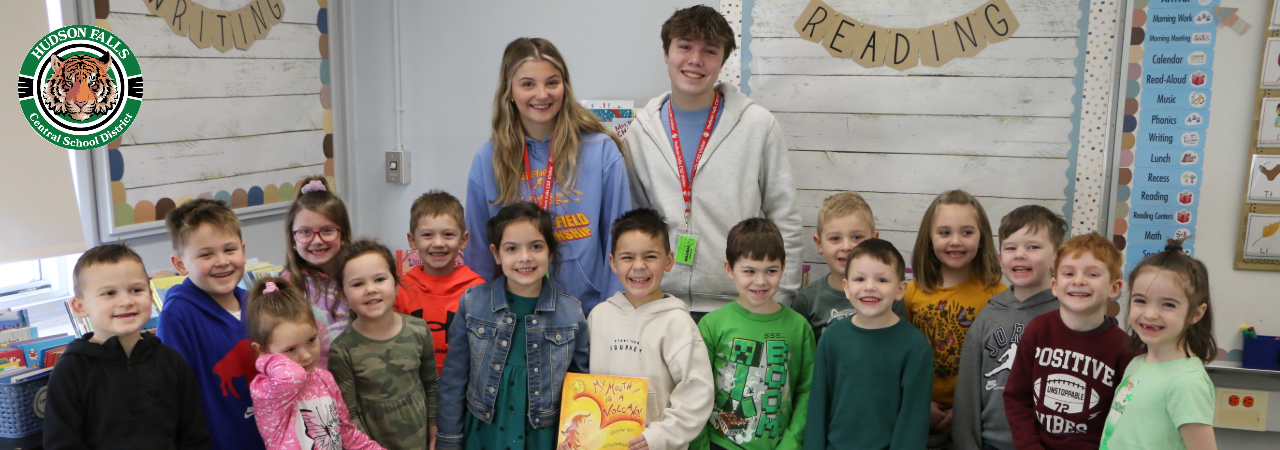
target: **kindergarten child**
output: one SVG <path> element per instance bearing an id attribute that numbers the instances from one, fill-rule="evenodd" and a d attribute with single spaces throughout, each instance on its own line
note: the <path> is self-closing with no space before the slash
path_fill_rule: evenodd
<path id="1" fill-rule="evenodd" d="M 407 237 L 410 247 L 416 249 L 423 262 L 420 266 L 410 269 L 400 281 L 394 307 L 394 312 L 413 316 L 425 321 L 430 327 L 438 373 L 442 372 L 448 348 L 448 330 L 455 316 L 460 297 L 466 289 L 484 282 L 480 275 L 464 265 L 455 266 L 457 255 L 467 247 L 469 234 L 465 229 L 464 210 L 458 199 L 443 191 L 433 190 L 417 198 L 411 207 L 410 230 Z"/>
<path id="2" fill-rule="evenodd" d="M 878 238 L 871 208 L 859 194 L 851 192 L 842 192 L 826 198 L 818 212 L 817 233 L 813 237 L 819 253 L 824 258 L 830 271 L 826 277 L 816 280 L 799 291 L 792 306 L 794 310 L 807 318 L 814 330 L 815 340 L 820 342 L 822 332 L 829 324 L 846 319 L 858 311 L 852 307 L 843 290 L 848 253 L 866 239 Z M 900 317 L 906 317 L 905 303 L 897 296 L 892 302 L 892 312 Z"/>
<path id="3" fill-rule="evenodd" d="M 828 328 L 827 337 L 819 341 L 809 404 L 804 446 L 812 450 L 845 449 L 923 449 L 928 436 L 933 362 L 930 344 L 921 332 L 891 311 L 893 302 L 906 292 L 905 260 L 890 242 L 874 238 L 863 242 L 847 254 L 847 278 L 841 283 L 847 299 L 859 312 L 851 317 L 833 322 Z"/>
<path id="4" fill-rule="evenodd" d="M 1125 368 L 1102 432 L 1101 450 L 1119 449 L 1165 450 L 1172 449 L 1211 450 L 1217 448 L 1213 428 L 1215 389 L 1203 366 L 1214 359 L 1217 349 L 1212 327 L 1213 318 L 1207 269 L 1203 263 L 1183 253 L 1182 240 L 1170 240 L 1164 251 L 1145 258 L 1130 272 L 1129 327 L 1129 342 L 1136 350 L 1144 346 L 1146 353 L 1137 357 Z"/>
<path id="5" fill-rule="evenodd" d="M 140 256 L 123 243 L 99 245 L 80 256 L 73 271 L 75 297 L 69 303 L 77 316 L 88 319 L 93 331 L 70 343 L 50 376 L 44 412 L 44 448 L 49 450 L 128 447 L 135 448 L 207 449 L 210 440 L 201 408 L 197 384 L 189 366 L 179 353 L 151 334 L 140 332 L 151 316 L 152 300 L 147 274 Z"/>
<path id="6" fill-rule="evenodd" d="M 764 218 L 750 218 L 736 225 L 729 231 L 724 269 L 740 294 L 736 301 L 706 315 L 698 325 L 714 368 L 715 403 L 709 422 L 692 447 L 717 449 L 794 449 L 803 446 L 805 419 L 814 364 L 815 345 L 812 330 L 805 318 L 774 299 L 783 277 L 786 255 L 782 234 L 772 222 Z"/>
<path id="7" fill-rule="evenodd" d="M 782 127 L 771 113 L 740 92 L 733 83 L 717 83 L 722 66 L 736 48 L 736 38 L 725 17 L 714 8 L 700 5 L 676 11 L 661 27 L 661 40 L 671 91 L 653 98 L 636 116 L 625 136 L 632 203 L 637 207 L 653 208 L 667 218 L 678 241 L 695 244 L 687 258 L 679 259 L 684 252 L 677 251 L 677 263 L 664 280 L 663 290 L 687 301 L 695 318 L 735 301 L 737 290 L 721 273 L 720 264 L 725 253 L 726 231 L 740 221 L 760 214 L 773 221 L 783 237 L 786 267 L 778 294 L 779 301 L 790 304 L 801 283 L 802 229 Z"/>
<path id="8" fill-rule="evenodd" d="M 1026 205 L 1015 209 L 1001 219 L 999 255 L 1002 273 L 1013 285 L 1010 289 L 995 295 L 973 322 L 964 344 L 954 398 L 953 444 L 956 450 L 1015 450 L 1003 398 L 1005 385 L 1019 348 L 1019 342 L 1028 323 L 1038 315 L 1059 309 L 1059 303 L 1051 288 L 1055 251 L 1062 243 L 1069 227 L 1064 218 L 1040 205 Z"/>
<path id="9" fill-rule="evenodd" d="M 559 253 L 551 214 L 532 203 L 516 203 L 504 207 L 488 222 L 487 231 L 490 253 L 504 274 L 491 281 L 468 289 L 460 300 L 456 318 L 450 329 L 450 350 L 441 379 L 437 450 L 518 448 L 551 450 L 556 446 L 561 390 L 566 372 L 589 373 L 588 327 L 579 302 L 546 281 Z"/>
<path id="10" fill-rule="evenodd" d="M 933 346 L 934 377 L 930 435 L 928 446 L 932 448 L 946 446 L 951 432 L 953 394 L 955 390 L 962 349 L 968 329 L 992 296 L 1004 291 L 1007 287 L 1001 282 L 1000 263 L 992 239 L 992 233 L 987 214 L 978 200 L 963 190 L 944 191 L 933 201 L 924 214 L 912 255 L 913 280 L 908 286 L 905 298 L 908 320 L 926 335 Z"/>
<path id="11" fill-rule="evenodd" d="M 356 316 L 349 326 L 334 342 L 330 350 L 330 369 L 356 426 L 380 444 L 392 449 L 425 449 L 434 437 L 437 402 L 438 375 L 431 330 L 422 319 L 393 312 L 392 307 L 398 281 L 394 257 L 387 248 L 371 240 L 359 240 L 344 247 L 336 259 L 333 277 L 340 287 L 339 297 Z"/>
<path id="12" fill-rule="evenodd" d="M 249 341 L 244 318 L 247 296 L 245 291 L 237 286 L 242 279 L 246 259 L 237 216 L 222 200 L 194 199 L 179 205 L 166 216 L 166 226 L 172 240 L 175 254 L 170 258 L 177 272 L 188 277 L 182 284 L 172 287 L 167 293 L 156 336 L 181 354 L 193 370 L 211 439 L 211 450 L 263 449 L 263 441 L 253 420 L 254 408 L 249 393 L 249 383 L 258 373 L 254 366 L 256 357 Z"/>
<path id="13" fill-rule="evenodd" d="M 1037 316 L 1028 324 L 1021 337 L 1004 392 L 1005 409 L 1015 445 L 1019 449 L 1066 449 L 1095 448 L 1099 443 L 1108 405 L 1116 391 L 1119 375 L 1136 355 L 1125 346 L 1125 333 L 1106 316 L 1107 303 L 1120 293 L 1123 284 L 1121 273 L 1122 255 L 1110 240 L 1093 232 L 1069 239 L 1056 250 L 1052 288 L 1061 308 Z"/>
<path id="14" fill-rule="evenodd" d="M 340 391 L 331 374 L 316 364 L 319 350 L 318 333 L 311 308 L 300 292 L 283 278 L 265 278 L 257 282 L 253 288 L 249 305 L 248 327 L 253 349 L 260 355 L 255 362 L 260 374 L 252 381 L 251 390 L 258 427 L 270 450 L 315 449 L 383 449 L 379 445 L 357 429 L 351 422 Z"/>
<path id="15" fill-rule="evenodd" d="M 706 423 L 711 410 L 713 395 L 711 366 L 702 337 L 683 300 L 661 291 L 663 275 L 674 265 L 666 221 L 655 211 L 648 208 L 629 211 L 613 223 L 610 266 L 626 290 L 613 296 L 593 310 L 588 319 L 591 349 L 590 367 L 594 374 L 648 378 L 649 388 L 644 432 L 630 442 L 631 448 L 684 449 L 696 438 Z"/>
<path id="16" fill-rule="evenodd" d="M 476 242 L 464 251 L 464 260 L 489 281 L 502 274 L 500 270 L 490 270 L 490 244 L 484 225 L 504 206 L 530 200 L 554 216 L 554 233 L 562 252 L 558 260 L 563 269 L 552 273 L 556 287 L 579 300 L 584 313 L 622 289 L 607 267 L 608 243 L 607 226 L 632 207 L 626 169 L 618 138 L 575 98 L 566 61 L 551 42 L 540 38 L 520 38 L 509 43 L 504 52 L 498 86 L 494 96 L 491 140 L 476 151 L 468 178 L 466 230 Z"/>
<path id="17" fill-rule="evenodd" d="M 332 342 L 348 326 L 349 316 L 345 305 L 335 299 L 336 285 L 330 278 L 336 256 L 344 245 L 350 244 L 352 232 L 348 214 L 343 200 L 330 190 L 327 179 L 319 176 L 312 176 L 299 181 L 299 194 L 292 204 L 286 216 L 287 229 L 291 250 L 286 253 L 284 278 L 305 289 L 306 299 L 321 312 L 317 316 L 320 333 L 321 352 L 318 364 L 322 368 L 327 368 L 328 350 Z"/>

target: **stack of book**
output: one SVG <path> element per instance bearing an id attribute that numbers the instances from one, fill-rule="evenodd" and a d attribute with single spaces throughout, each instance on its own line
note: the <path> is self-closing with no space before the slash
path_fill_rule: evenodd
<path id="1" fill-rule="evenodd" d="M 259 262 L 255 259 L 245 266 L 243 279 L 239 286 L 243 289 L 250 290 L 255 284 L 260 279 L 280 276 L 285 269 L 281 266 L 275 265 L 268 262 Z"/>
<path id="2" fill-rule="evenodd" d="M 174 276 L 153 278 L 150 282 L 154 305 L 153 316 L 157 316 L 162 309 L 165 297 L 169 289 L 173 287 L 181 284 L 186 280 L 187 276 Z"/>
<path id="3" fill-rule="evenodd" d="M 58 360 L 75 337 L 62 333 L 56 335 L 31 339 L 4 344 L 0 344 L 0 384 L 10 384 L 19 383 L 47 375 L 51 371 Z"/>

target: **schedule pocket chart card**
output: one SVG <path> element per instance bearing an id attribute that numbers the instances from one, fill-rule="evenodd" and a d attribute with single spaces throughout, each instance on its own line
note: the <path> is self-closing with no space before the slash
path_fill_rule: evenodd
<path id="1" fill-rule="evenodd" d="M 1271 203 L 1280 204 L 1280 155 L 1253 155 L 1249 176 L 1249 188 L 1247 201 L 1253 203 Z"/>
<path id="2" fill-rule="evenodd" d="M 1117 242 L 1125 252 L 1126 272 L 1146 256 L 1163 250 L 1167 239 L 1194 236 L 1197 218 L 1203 162 L 1212 99 L 1214 47 L 1218 23 L 1213 11 L 1219 0 L 1149 0 L 1144 7 L 1135 8 L 1130 53 L 1142 55 L 1140 62 L 1128 68 L 1127 103 L 1135 107 L 1127 108 L 1123 132 L 1132 134 L 1121 154 L 1122 184 L 1119 188 L 1117 228 L 1127 230 Z M 1194 252 L 1192 241 L 1183 247 Z"/>

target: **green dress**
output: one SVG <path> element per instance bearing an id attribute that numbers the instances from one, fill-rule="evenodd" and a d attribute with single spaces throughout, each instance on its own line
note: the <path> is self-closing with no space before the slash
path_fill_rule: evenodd
<path id="1" fill-rule="evenodd" d="M 371 339 L 358 332 L 354 327 L 349 327 L 331 344 L 329 368 L 342 393 L 353 423 L 371 438 L 386 448 L 409 449 L 426 449 L 428 445 L 429 426 L 434 426 L 438 400 L 437 396 L 438 376 L 431 330 L 426 322 L 413 316 L 401 315 L 403 329 L 395 336 L 386 340 Z"/>
<path id="2" fill-rule="evenodd" d="M 471 414 L 464 414 L 464 440 L 466 450 L 553 450 L 556 445 L 556 427 L 534 428 L 528 418 L 528 374 L 525 317 L 534 312 L 538 298 L 517 296 L 508 291 L 506 295 L 510 310 L 515 316 L 515 328 L 509 353 L 503 371 L 495 404 L 494 418 L 491 423 L 485 423 Z"/>

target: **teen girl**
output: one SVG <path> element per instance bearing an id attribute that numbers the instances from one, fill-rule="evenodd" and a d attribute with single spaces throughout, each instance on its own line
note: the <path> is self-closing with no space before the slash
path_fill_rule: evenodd
<path id="1" fill-rule="evenodd" d="M 259 354 L 255 365 L 259 373 L 249 385 L 254 407 L 254 417 L 268 450 L 319 449 L 337 448 L 370 450 L 383 448 L 360 431 L 351 423 L 340 391 L 331 374 L 317 365 L 319 350 L 318 333 L 311 307 L 296 288 L 283 278 L 267 278 L 259 281 L 252 290 L 248 304 L 247 327 L 252 348 Z"/>
<path id="2" fill-rule="evenodd" d="M 589 358 L 587 324 L 578 301 L 546 282 L 548 271 L 555 265 L 558 248 L 551 215 L 532 203 L 516 203 L 503 208 L 487 223 L 490 255 L 501 268 L 502 274 L 490 282 L 472 287 L 462 297 L 449 332 L 449 350 L 441 380 L 439 426 L 436 449 L 555 449 L 561 389 L 566 371 L 588 373 Z"/>
<path id="3" fill-rule="evenodd" d="M 399 449 L 426 449 L 435 429 L 438 376 L 431 330 L 422 319 L 393 312 L 399 278 L 395 269 L 395 259 L 387 248 L 371 240 L 359 240 L 344 247 L 336 258 L 334 278 L 340 287 L 339 296 L 355 316 L 348 329 L 335 340 L 330 350 L 330 368 L 357 427 L 385 447 Z"/>
<path id="4" fill-rule="evenodd" d="M 317 317 L 319 327 L 321 348 L 319 364 L 320 368 L 327 368 L 328 351 L 332 341 L 348 326 L 349 318 L 346 306 L 335 299 L 337 285 L 328 277 L 334 266 L 334 259 L 343 246 L 351 242 L 351 228 L 345 204 L 330 188 L 326 177 L 312 176 L 300 180 L 298 184 L 299 193 L 288 212 L 286 218 L 287 242 L 291 242 L 291 251 L 286 253 L 284 277 L 305 290 L 306 299 L 319 310 Z"/>
<path id="5" fill-rule="evenodd" d="M 1208 274 L 1205 264 L 1183 253 L 1181 240 L 1170 240 L 1164 251 L 1145 258 L 1130 273 L 1130 298 L 1127 318 L 1130 329 L 1130 342 L 1136 351 L 1146 351 L 1128 365 L 1119 384 L 1103 431 L 1101 449 L 1167 450 L 1172 449 L 1211 450 L 1217 449 L 1213 427 L 1215 390 L 1203 366 L 1214 359 L 1217 349 L 1212 327 L 1213 322 Z"/>
<path id="6" fill-rule="evenodd" d="M 987 215 L 977 199 L 960 189 L 941 193 L 925 211 L 912 255 L 913 280 L 909 285 L 904 298 L 909 321 L 925 335 L 933 345 L 934 378 L 929 447 L 944 446 L 949 439 L 952 417 L 952 403 L 964 339 L 970 325 L 992 296 L 1007 289 L 1001 281 L 1000 265 Z"/>
<path id="7" fill-rule="evenodd" d="M 567 65 L 554 45 L 541 38 L 520 38 L 510 43 L 504 52 L 498 88 L 494 98 L 491 140 L 479 149 L 474 158 L 468 179 L 466 206 L 466 228 L 474 242 L 464 250 L 464 262 L 490 281 L 501 272 L 488 270 L 489 245 L 484 226 L 503 206 L 530 200 L 554 215 L 555 237 L 562 245 L 561 269 L 555 278 L 558 287 L 578 299 L 587 314 L 597 303 L 623 289 L 608 267 L 609 228 L 615 219 L 632 208 L 625 163 L 617 137 L 602 126 L 596 117 L 579 104 L 572 91 Z"/>

